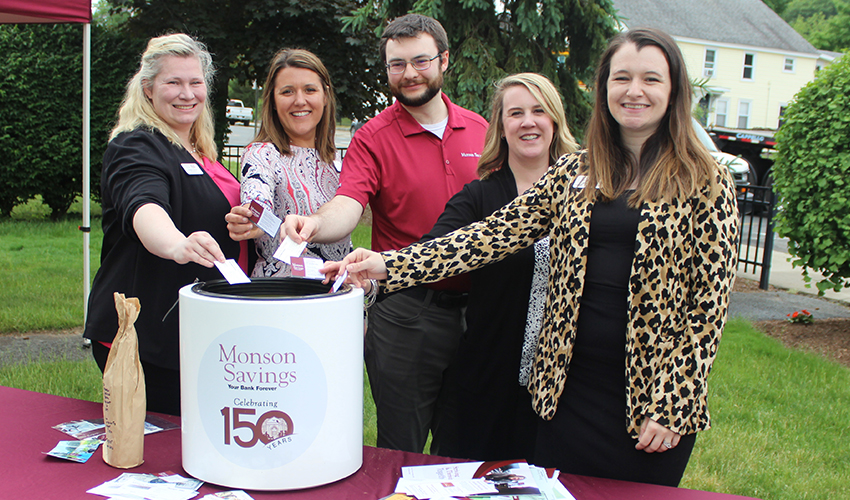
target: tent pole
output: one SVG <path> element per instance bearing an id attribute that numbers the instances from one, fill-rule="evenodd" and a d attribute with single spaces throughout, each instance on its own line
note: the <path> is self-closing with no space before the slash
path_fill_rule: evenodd
<path id="1" fill-rule="evenodd" d="M 82 142 L 82 191 L 83 205 L 82 216 L 83 246 L 84 302 L 83 306 L 84 314 L 84 324 L 87 319 L 90 288 L 90 207 L 91 200 L 90 187 L 90 94 L 91 84 L 90 80 L 91 74 L 91 23 L 85 23 L 83 31 L 83 132 Z"/>

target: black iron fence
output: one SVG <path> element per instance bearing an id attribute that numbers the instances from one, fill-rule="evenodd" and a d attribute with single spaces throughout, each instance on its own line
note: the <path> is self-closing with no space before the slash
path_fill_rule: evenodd
<path id="1" fill-rule="evenodd" d="M 773 216 L 776 210 L 776 199 L 771 187 L 757 186 L 737 186 L 737 195 L 739 219 L 738 269 L 744 272 L 757 273 L 756 269 L 760 267 L 759 285 L 760 289 L 768 289 L 771 264 L 774 243 Z"/>
<path id="2" fill-rule="evenodd" d="M 244 150 L 245 146 L 235 145 L 225 145 L 220 154 L 220 162 L 226 167 L 241 181 L 241 173 L 239 167 L 241 156 Z M 341 157 L 344 157 L 347 148 L 336 148 L 340 153 Z"/>

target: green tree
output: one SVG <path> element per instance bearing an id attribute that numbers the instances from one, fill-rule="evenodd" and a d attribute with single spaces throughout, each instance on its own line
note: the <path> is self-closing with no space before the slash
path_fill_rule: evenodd
<path id="1" fill-rule="evenodd" d="M 781 16 L 782 16 L 787 4 L 789 3 L 789 0 L 764 0 L 764 3 L 768 5 L 774 12 Z"/>
<path id="2" fill-rule="evenodd" d="M 0 148 L 5 153 L 0 169 L 0 216 L 7 216 L 16 205 L 39 195 L 51 209 L 51 217 L 55 219 L 63 216 L 82 188 L 82 25 L 5 25 L 0 27 L 0 53 L 4 53 L 0 85 Z M 136 51 L 133 44 L 94 24 L 92 31 L 91 153 L 92 191 L 97 198 L 102 157 L 127 78 L 129 55 Z"/>
<path id="3" fill-rule="evenodd" d="M 782 211 L 778 214 L 777 231 L 790 239 L 788 250 L 794 258 L 793 265 L 802 267 L 807 282 L 809 269 L 820 271 L 826 278 L 816 284 L 820 294 L 829 289 L 839 290 L 850 285 L 850 183 L 850 56 L 845 56 L 819 72 L 816 78 L 798 93 L 784 115 L 785 122 L 777 134 L 778 154 L 774 167 L 775 187 L 782 200 Z"/>
<path id="4" fill-rule="evenodd" d="M 790 0 L 786 5 L 781 15 L 786 22 L 792 24 L 800 18 L 809 18 L 817 14 L 821 14 L 827 19 L 837 14 L 835 0 Z"/>
<path id="5" fill-rule="evenodd" d="M 305 48 L 317 54 L 328 68 L 335 87 L 341 116 L 367 117 L 380 109 L 381 95 L 385 90 L 379 80 L 383 73 L 378 61 L 375 36 L 365 28 L 343 35 L 340 13 L 351 12 L 354 0 L 316 0 L 309 2 L 298 0 L 247 0 L 240 2 L 225 0 L 110 0 L 112 13 L 130 13 L 125 28 L 130 37 L 146 39 L 167 32 L 184 32 L 195 36 L 205 43 L 212 54 L 218 70 L 211 98 L 216 118 L 216 139 L 222 146 L 227 129 L 225 111 L 229 82 L 233 80 L 244 83 L 253 81 L 264 82 L 269 61 L 278 50 L 285 47 Z"/>
<path id="6" fill-rule="evenodd" d="M 444 87 L 455 103 L 486 116 L 493 82 L 508 74 L 525 71 L 543 73 L 559 88 L 564 99 L 566 115 L 574 133 L 580 135 L 590 114 L 590 97 L 580 86 L 591 83 L 596 61 L 610 36 L 616 32 L 615 10 L 610 0 L 507 0 L 503 3 L 489 0 L 360 0 L 358 9 L 346 19 L 347 29 L 357 30 L 372 26 L 378 35 L 389 20 L 409 12 L 417 12 L 438 19 L 448 32 L 450 46 L 450 64 Z"/>
<path id="7" fill-rule="evenodd" d="M 785 7 L 782 17 L 799 33 L 816 47 L 823 50 L 844 51 L 850 49 L 850 0 L 791 0 Z"/>

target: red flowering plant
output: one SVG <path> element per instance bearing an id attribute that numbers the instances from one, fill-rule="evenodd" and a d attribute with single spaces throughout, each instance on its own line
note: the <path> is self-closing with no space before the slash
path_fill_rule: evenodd
<path id="1" fill-rule="evenodd" d="M 794 312 L 787 315 L 787 321 L 791 323 L 810 324 L 814 322 L 814 318 L 812 314 L 807 310 L 803 309 L 803 310 Z"/>

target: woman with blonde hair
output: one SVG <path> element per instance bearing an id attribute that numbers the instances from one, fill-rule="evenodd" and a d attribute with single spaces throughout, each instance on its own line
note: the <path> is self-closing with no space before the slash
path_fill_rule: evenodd
<path id="1" fill-rule="evenodd" d="M 734 183 L 727 168 L 717 165 L 692 131 L 690 123 L 692 92 L 682 54 L 670 36 L 654 29 L 637 29 L 615 35 L 602 57 L 595 82 L 595 106 L 586 138 L 587 150 L 564 156 L 536 185 L 490 217 L 445 236 L 394 252 L 375 254 L 359 248 L 340 263 L 329 263 L 324 270 L 331 278 L 338 267 L 346 267 L 353 281 L 388 278 L 386 288 L 391 291 L 475 269 L 508 257 L 546 235 L 550 236 L 550 270 L 544 319 L 528 384 L 535 410 L 543 419 L 538 427 L 534 463 L 568 473 L 677 486 L 686 467 L 698 432 L 711 426 L 707 406 L 707 379 L 727 317 L 730 289 L 735 274 L 738 219 Z"/>
<path id="2" fill-rule="evenodd" d="M 217 152 L 213 137 L 213 120 L 207 96 L 213 75 L 212 59 L 203 44 L 183 33 L 151 38 L 142 57 L 140 67 L 129 83 L 104 157 L 101 183 L 104 237 L 100 268 L 93 282 L 84 336 L 92 340 L 93 355 L 102 371 L 119 324 L 112 294 L 117 291 L 140 300 L 141 311 L 135 325 L 138 334 L 140 359 L 145 373 L 148 411 L 180 415 L 180 388 L 178 346 L 178 314 L 172 310 L 181 287 L 194 281 L 221 278 L 213 264 L 231 257 L 247 268 L 246 247 L 229 239 L 223 217 L 239 200 L 239 184 L 232 174 L 217 161 Z"/>
<path id="3" fill-rule="evenodd" d="M 226 218 L 231 238 L 237 241 L 256 239 L 258 258 L 251 276 L 259 277 L 290 276 L 291 266 L 273 257 L 284 234 L 269 235 L 250 221 L 250 202 L 255 201 L 282 220 L 289 214 L 310 215 L 334 196 L 339 185 L 341 159 L 335 148 L 336 101 L 328 70 L 316 55 L 304 49 L 282 49 L 272 59 L 263 92 L 262 125 L 254 141 L 246 147 L 241 159 L 242 177 L 241 196 L 242 206 L 236 206 Z M 306 254 L 327 260 L 341 260 L 351 249 L 350 236 L 328 244 L 308 244 Z"/>
<path id="4" fill-rule="evenodd" d="M 447 405 L 441 425 L 452 438 L 444 440 L 439 453 L 450 456 L 477 460 L 532 459 L 538 419 L 533 410 L 527 388 L 528 374 L 539 334 L 548 272 L 548 238 L 542 238 L 533 245 L 500 262 L 471 272 L 465 331 L 456 356 L 446 372 Z M 478 170 L 481 179 L 469 183 L 447 203 L 445 210 L 423 242 L 485 218 L 530 188 L 558 158 L 576 150 L 577 146 L 567 126 L 563 105 L 557 90 L 545 76 L 531 73 L 509 75 L 496 83 L 491 108 L 491 114 Z"/>

